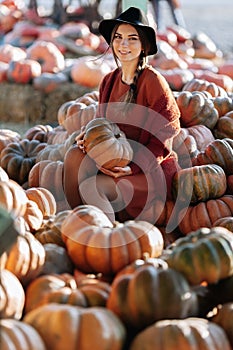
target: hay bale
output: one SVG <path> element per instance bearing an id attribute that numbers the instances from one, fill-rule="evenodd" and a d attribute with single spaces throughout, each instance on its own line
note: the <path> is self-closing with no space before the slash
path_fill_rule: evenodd
<path id="1" fill-rule="evenodd" d="M 0 83 L 0 117 L 1 121 L 5 122 L 9 121 L 13 122 L 28 122 L 33 121 L 39 119 L 43 116 L 44 112 L 43 101 L 43 96 L 39 91 L 35 91 L 30 84 L 26 84 Z"/>
<path id="2" fill-rule="evenodd" d="M 75 99 L 90 91 L 91 90 L 73 83 L 67 83 L 60 86 L 55 90 L 48 94 L 37 90 L 30 84 L 0 83 L 0 118 L 1 122 L 6 122 L 23 123 L 34 124 L 39 123 L 48 124 L 57 122 L 57 112 L 59 108 L 64 102 Z"/>

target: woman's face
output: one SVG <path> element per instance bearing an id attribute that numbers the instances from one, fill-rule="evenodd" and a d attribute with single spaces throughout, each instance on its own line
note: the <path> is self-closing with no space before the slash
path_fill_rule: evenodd
<path id="1" fill-rule="evenodd" d="M 125 62 L 138 62 L 138 59 L 142 50 L 142 45 L 137 30 L 132 26 L 128 24 L 121 24 L 117 29 L 114 36 L 112 44 L 112 47 L 115 54 L 122 63 Z"/>

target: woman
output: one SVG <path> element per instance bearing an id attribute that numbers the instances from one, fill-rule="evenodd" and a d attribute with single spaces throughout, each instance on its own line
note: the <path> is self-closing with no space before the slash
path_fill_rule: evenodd
<path id="1" fill-rule="evenodd" d="M 112 72 L 106 75 L 101 83 L 99 91 L 100 93 L 97 117 L 104 117 L 116 123 L 125 134 L 133 149 L 134 154 L 133 161 L 127 166 L 123 168 L 119 167 L 109 170 L 102 167 L 98 170 L 95 164 L 85 153 L 83 142 L 84 129 L 77 138 L 77 145 L 70 149 L 65 158 L 64 165 L 64 190 L 68 201 L 72 208 L 82 203 L 96 205 L 106 213 L 113 222 L 116 218 L 121 221 L 131 218 L 143 220 L 143 214 L 157 199 L 164 200 L 171 197 L 171 180 L 178 168 L 178 164 L 172 149 L 172 140 L 180 129 L 179 119 L 180 115 L 178 107 L 171 91 L 165 79 L 153 68 L 147 64 L 147 55 L 153 55 L 157 53 L 156 36 L 154 29 L 148 25 L 147 18 L 141 10 L 134 7 L 130 7 L 115 19 L 103 20 L 99 26 L 99 31 L 111 48 L 118 67 Z"/>

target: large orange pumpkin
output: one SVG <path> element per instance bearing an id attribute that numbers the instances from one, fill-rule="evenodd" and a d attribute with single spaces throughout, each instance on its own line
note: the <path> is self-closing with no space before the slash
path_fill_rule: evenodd
<path id="1" fill-rule="evenodd" d="M 214 98 L 213 99 L 214 105 L 217 110 L 219 114 L 219 117 L 221 117 L 228 113 L 228 112 L 232 111 L 233 107 L 233 101 L 231 97 L 230 96 L 226 96 L 222 97 L 223 96 L 219 96 Z"/>
<path id="2" fill-rule="evenodd" d="M 57 290 L 52 291 L 44 295 L 42 299 L 40 301 L 39 305 L 44 305 L 50 303 L 55 303 L 71 305 L 76 306 L 86 307 L 88 306 L 87 301 L 84 295 L 78 288 L 74 289 L 72 289 L 68 287 L 64 287 Z"/>
<path id="3" fill-rule="evenodd" d="M 86 125 L 84 139 L 84 147 L 87 154 L 95 161 L 98 166 L 102 166 L 109 169 L 119 166 L 123 167 L 127 165 L 132 159 L 133 155 L 133 151 L 129 143 L 124 134 L 115 123 L 113 123 L 104 118 L 95 118 Z"/>
<path id="4" fill-rule="evenodd" d="M 208 144 L 214 140 L 214 136 L 211 130 L 206 126 L 202 124 L 199 124 L 188 127 L 181 128 L 180 132 L 174 137 L 173 142 L 173 148 L 178 154 L 178 156 L 180 151 L 179 151 L 187 136 L 192 136 L 196 142 L 197 150 L 200 151 L 204 150 Z"/>
<path id="5" fill-rule="evenodd" d="M 75 103 L 75 100 L 69 100 L 67 101 L 60 105 L 60 106 L 57 112 L 57 120 L 59 125 L 63 127 L 65 119 L 66 119 L 68 108 Z"/>
<path id="6" fill-rule="evenodd" d="M 224 138 L 222 139 L 216 139 L 209 143 L 203 151 L 199 152 L 195 158 L 193 158 L 193 165 L 216 164 L 223 168 L 224 172 L 225 170 L 226 175 L 230 175 L 233 174 L 233 140 L 230 138 Z"/>
<path id="7" fill-rule="evenodd" d="M 130 346 L 129 350 L 142 350 L 145 344 L 147 344 L 146 350 L 168 350 L 179 349 L 192 350 L 196 349 L 215 350 L 231 350 L 231 347 L 225 331 L 218 325 L 203 318 L 187 318 L 183 319 L 170 320 L 168 319 L 159 321 L 139 333 L 135 338 Z"/>
<path id="8" fill-rule="evenodd" d="M 4 350 L 8 349 L 27 350 L 46 350 L 44 342 L 37 331 L 33 327 L 26 323 L 22 321 L 11 319 L 0 319 L 1 345 L 1 349 Z"/>
<path id="9" fill-rule="evenodd" d="M 0 300 L 0 319 L 9 318 L 13 318 L 19 320 L 21 319 L 23 312 L 25 301 L 25 293 L 22 285 L 18 278 L 10 271 L 6 269 L 1 269 L 0 292 L 1 297 Z"/>
<path id="10" fill-rule="evenodd" d="M 72 289 L 76 289 L 77 287 L 75 280 L 72 275 L 66 274 L 48 274 L 44 275 L 41 275 L 31 281 L 27 286 L 25 293 L 25 307 L 24 311 L 27 313 L 32 310 L 39 306 L 41 301 L 47 293 L 66 287 L 68 287 Z"/>
<path id="11" fill-rule="evenodd" d="M 85 307 L 94 306 L 106 306 L 106 302 L 108 298 L 111 287 L 107 282 L 99 281 L 96 279 L 91 278 L 87 278 L 85 282 L 80 283 L 77 288 L 73 288 L 69 285 L 56 289 L 56 288 L 42 294 L 39 298 L 38 303 L 36 307 L 46 304 L 51 303 L 67 304 L 72 305 Z"/>
<path id="12" fill-rule="evenodd" d="M 204 70 L 206 71 L 201 71 L 200 74 L 196 74 L 196 78 L 203 80 L 205 80 L 211 83 L 215 83 L 218 86 L 222 88 L 228 93 L 232 93 L 233 89 L 233 81 L 228 75 L 217 73 L 214 72 L 209 70 Z"/>
<path id="13" fill-rule="evenodd" d="M 197 91 L 201 92 L 202 91 L 206 91 L 211 94 L 212 97 L 223 96 L 228 96 L 227 92 L 220 86 L 219 86 L 213 82 L 210 82 L 204 79 L 200 79 L 194 78 L 186 84 L 184 86 L 182 90 L 185 91 L 189 91 L 193 92 Z"/>
<path id="14" fill-rule="evenodd" d="M 28 200 L 27 205 L 27 207 L 24 215 L 23 218 L 24 219 L 26 224 L 29 228 L 30 232 L 34 232 L 40 228 L 43 222 L 43 216 L 42 212 L 38 206 L 37 203 L 31 200 Z"/>
<path id="15" fill-rule="evenodd" d="M 109 64 L 105 62 L 101 62 L 97 60 L 95 56 L 84 56 L 76 59 L 71 68 L 71 70 L 70 74 L 73 81 L 75 83 L 85 87 L 94 88 L 98 87 L 101 81 L 105 75 L 111 71 L 111 68 Z"/>
<path id="16" fill-rule="evenodd" d="M 39 62 L 42 68 L 42 72 L 56 73 L 64 69 L 65 67 L 65 60 L 64 56 L 57 46 L 53 43 L 51 41 L 37 40 L 27 49 L 27 58 L 30 59 L 35 60 Z"/>
<path id="17" fill-rule="evenodd" d="M 57 118 L 59 125 L 63 126 L 70 133 L 76 130 L 80 130 L 82 126 L 87 124 L 90 120 L 94 118 L 96 110 L 98 104 L 99 94 L 98 90 L 94 90 L 86 93 L 75 100 L 70 100 L 63 103 L 59 108 L 57 114 Z M 72 117 L 72 120 L 66 120 L 71 117 Z"/>
<path id="18" fill-rule="evenodd" d="M 35 163 L 29 173 L 28 178 L 28 186 L 29 188 L 34 187 L 39 187 L 40 185 L 40 178 L 43 171 L 46 166 L 52 162 L 49 160 L 45 160 Z"/>
<path id="19" fill-rule="evenodd" d="M 176 153 L 178 157 L 178 161 L 181 168 L 186 168 L 192 166 L 192 162 L 195 158 L 199 152 L 205 149 L 207 145 L 215 139 L 213 134 L 211 130 L 206 126 L 201 124 L 197 124 L 189 127 L 184 127 L 180 129 L 180 131 L 173 140 L 173 148 Z"/>
<path id="20" fill-rule="evenodd" d="M 212 227 L 214 222 L 220 218 L 230 216 L 232 216 L 233 212 L 233 195 L 225 195 L 221 197 L 216 199 L 210 199 L 205 202 L 201 202 L 194 205 L 181 209 L 178 214 L 178 225 L 181 233 L 185 235 L 192 231 L 194 231 L 202 227 L 208 227 L 208 228 Z"/>
<path id="21" fill-rule="evenodd" d="M 84 349 L 107 350 L 110 348 L 113 350 L 122 350 L 126 336 L 126 331 L 124 326 L 114 313 L 104 307 L 95 307 L 85 308 L 76 306 L 51 303 L 36 308 L 25 315 L 23 320 L 35 328 L 39 333 L 43 339 L 47 349 L 54 349 L 58 350 L 67 349 L 71 350 Z"/>
<path id="22" fill-rule="evenodd" d="M 33 79 L 40 76 L 41 74 L 41 67 L 40 63 L 35 60 L 31 59 L 21 59 L 23 60 L 11 61 L 10 60 L 9 66 L 7 72 L 7 78 L 9 82 L 25 84 L 31 83 Z"/>
<path id="23" fill-rule="evenodd" d="M 29 232 L 25 232 L 24 234 L 19 234 L 15 243 L 7 253 L 6 252 L 7 258 L 5 264 L 5 269 L 11 271 L 18 278 L 24 287 L 33 279 L 39 275 L 43 265 L 45 261 L 45 250 L 42 244 Z"/>
<path id="24" fill-rule="evenodd" d="M 0 322 L 1 344 L 1 349 L 4 350 L 10 349 L 25 350 L 46 350 L 44 342 L 38 332 L 33 327 L 26 323 L 22 321 L 11 319 L 2 319 Z"/>
<path id="25" fill-rule="evenodd" d="M 48 124 L 45 125 L 39 124 L 36 125 L 31 127 L 25 132 L 24 137 L 25 138 L 29 140 L 35 139 L 43 143 L 47 143 L 49 135 L 53 131 L 53 127 L 52 126 Z"/>
<path id="26" fill-rule="evenodd" d="M 61 228 L 62 236 L 69 254 L 76 267 L 81 270 L 88 273 L 102 273 L 106 275 L 112 275 L 137 258 L 141 258 L 146 251 L 150 256 L 155 257 L 159 256 L 162 252 L 164 243 L 161 232 L 153 225 L 145 221 L 127 221 L 123 224 L 117 222 L 113 224 L 109 221 L 108 217 L 99 208 L 89 205 L 81 205 L 71 211 L 63 222 Z"/>
<path id="27" fill-rule="evenodd" d="M 225 138 L 229 138 L 233 139 L 233 109 L 232 107 L 232 111 L 230 111 L 224 115 L 220 118 L 215 126 L 214 131 L 213 131 L 216 138 L 220 138 L 221 139 Z"/>
<path id="28" fill-rule="evenodd" d="M 202 91 L 184 91 L 180 92 L 176 100 L 181 113 L 181 125 L 184 127 L 188 127 L 201 124 L 206 126 L 212 130 L 216 124 L 218 120 L 219 116 L 217 111 L 214 107 L 214 104 L 211 98 L 207 97 Z"/>
<path id="29" fill-rule="evenodd" d="M 74 103 L 69 106 L 68 106 L 66 115 L 65 119 L 63 123 L 64 128 L 67 130 L 68 134 L 72 134 L 74 132 L 78 130 L 78 131 L 90 121 L 95 118 L 95 116 L 97 109 L 98 104 L 95 102 L 92 103 L 87 105 L 84 103 L 77 100 L 77 101 L 72 102 Z"/>
<path id="30" fill-rule="evenodd" d="M 25 214 L 27 206 L 28 199 L 23 189 L 18 183 L 13 180 L 9 179 L 8 181 L 0 181 L 0 205 L 8 212 L 15 217 L 22 216 Z"/>
<path id="31" fill-rule="evenodd" d="M 42 160 L 33 166 L 29 173 L 29 187 L 33 186 L 34 187 L 41 187 L 45 188 L 50 191 L 53 195 L 55 199 L 57 207 L 57 212 L 68 209 L 71 209 L 66 200 L 63 188 L 63 165 L 64 165 L 63 161 L 58 161 Z"/>
<path id="32" fill-rule="evenodd" d="M 42 213 L 44 218 L 47 218 L 53 215 L 55 215 L 57 207 L 56 208 L 56 203 L 55 199 L 53 195 L 48 189 L 41 187 L 31 187 L 27 189 L 26 190 L 26 194 L 28 199 L 34 201 L 38 206 Z"/>

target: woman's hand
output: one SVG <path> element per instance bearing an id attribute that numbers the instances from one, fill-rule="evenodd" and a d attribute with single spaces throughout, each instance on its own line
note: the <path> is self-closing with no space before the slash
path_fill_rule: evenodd
<path id="1" fill-rule="evenodd" d="M 75 141 L 76 141 L 79 148 L 83 153 L 86 153 L 84 143 L 84 138 L 83 140 L 85 133 L 85 126 L 82 126 L 82 127 L 79 134 L 75 139 Z"/>
<path id="2" fill-rule="evenodd" d="M 106 175 L 110 176 L 114 178 L 118 178 L 124 176 L 131 175 L 132 173 L 132 171 L 130 167 L 131 166 L 119 167 L 116 166 L 110 170 L 103 167 L 99 167 L 99 170 Z"/>

